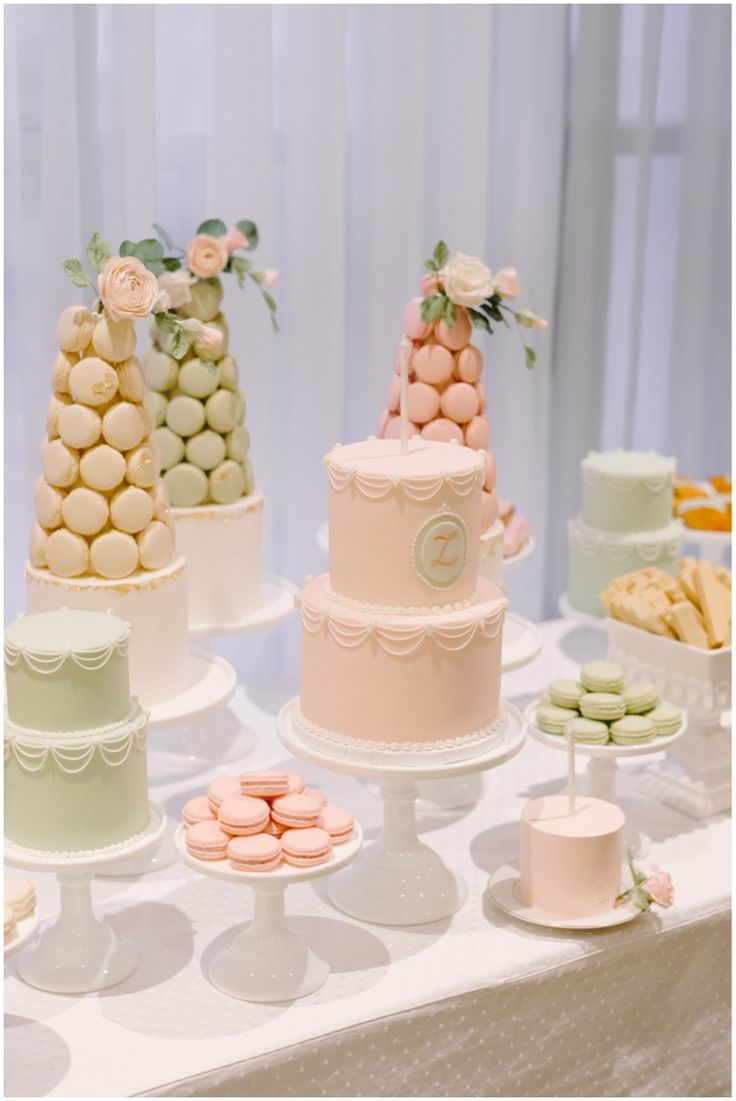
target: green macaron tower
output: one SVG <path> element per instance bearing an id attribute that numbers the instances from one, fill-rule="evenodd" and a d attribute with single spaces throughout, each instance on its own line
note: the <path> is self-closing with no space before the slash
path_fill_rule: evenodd
<path id="1" fill-rule="evenodd" d="M 130 695 L 128 669 L 130 625 L 115 616 L 102 612 L 62 610 L 17 618 L 5 631 L 6 710 L 4 735 L 5 837 L 23 848 L 58 853 L 97 850 L 129 840 L 144 830 L 149 822 L 146 745 L 147 714 Z"/>
<path id="2" fill-rule="evenodd" d="M 165 232 L 156 226 L 163 243 L 138 242 L 139 251 L 158 245 L 159 283 L 181 328 L 174 329 L 167 318 L 152 325 L 152 345 L 142 361 L 157 425 L 153 437 L 176 528 L 178 545 L 188 562 L 190 626 L 236 625 L 257 607 L 261 601 L 263 496 L 256 488 L 249 454 L 250 438 L 245 424 L 247 403 L 239 386 L 238 365 L 229 347 L 229 327 L 223 311 L 223 274 L 233 274 L 241 288 L 249 278 L 260 292 L 270 312 L 275 330 L 275 302 L 269 290 L 275 283 L 276 272 L 255 269 L 246 255 L 259 243 L 255 224 L 245 220 L 228 230 L 222 221 L 213 218 L 203 223 L 185 249 L 177 248 Z M 188 336 L 189 324 L 202 326 Z"/>

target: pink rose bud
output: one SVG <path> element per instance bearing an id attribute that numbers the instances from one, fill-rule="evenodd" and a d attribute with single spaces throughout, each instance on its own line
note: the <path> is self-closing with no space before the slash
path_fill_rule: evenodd
<path id="1" fill-rule="evenodd" d="M 248 247 L 248 240 L 239 229 L 233 227 L 228 230 L 224 236 L 220 239 L 230 253 L 239 249 L 244 249 Z"/>
<path id="2" fill-rule="evenodd" d="M 517 297 L 520 292 L 519 282 L 517 272 L 515 268 L 504 268 L 495 274 L 493 281 L 494 283 L 494 288 L 503 298 L 510 299 Z"/>
<path id="3" fill-rule="evenodd" d="M 668 908 L 674 903 L 674 887 L 670 875 L 664 872 L 660 872 L 652 876 L 642 885 L 644 889 L 655 903 L 664 908 Z"/>
<path id="4" fill-rule="evenodd" d="M 204 325 L 199 331 L 198 335 L 201 341 L 208 345 L 214 350 L 218 348 L 222 342 L 223 338 L 222 332 L 214 326 Z"/>

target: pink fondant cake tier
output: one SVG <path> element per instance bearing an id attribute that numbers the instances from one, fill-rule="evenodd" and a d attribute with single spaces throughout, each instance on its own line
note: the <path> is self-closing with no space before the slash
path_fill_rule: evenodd
<path id="1" fill-rule="evenodd" d="M 519 896 L 524 905 L 565 917 L 586 917 L 610 911 L 620 891 L 625 816 L 619 807 L 606 801 L 586 796 L 576 798 L 575 814 L 570 814 L 567 794 L 539 798 L 525 803 L 521 813 Z"/>
<path id="2" fill-rule="evenodd" d="M 459 760 L 484 751 L 500 734 L 499 706 L 502 626 L 507 604 L 498 587 L 485 579 L 476 580 L 476 592 L 467 605 L 455 610 L 405 614 L 354 606 L 330 591 L 331 578 L 324 576 L 308 580 L 301 597 L 302 624 L 300 713 L 297 720 L 304 737 L 317 744 L 340 748 L 345 753 L 393 755 L 392 759 L 423 758 L 433 751 L 445 760 Z"/>
<path id="3" fill-rule="evenodd" d="M 417 438 L 410 440 L 408 455 L 401 456 L 399 440 L 373 439 L 335 448 L 325 459 L 330 483 L 329 504 L 329 557 L 331 586 L 336 593 L 367 604 L 416 608 L 452 605 L 472 597 L 478 572 L 482 490 L 487 457 L 456 443 L 440 443 Z"/>

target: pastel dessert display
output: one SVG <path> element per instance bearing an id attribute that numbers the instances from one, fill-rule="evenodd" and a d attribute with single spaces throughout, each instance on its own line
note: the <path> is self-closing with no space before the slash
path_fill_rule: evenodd
<path id="1" fill-rule="evenodd" d="M 306 787 L 299 774 L 288 771 L 252 770 L 237 776 L 219 777 L 210 783 L 206 795 L 194 797 L 185 804 L 182 815 L 187 851 L 201 860 L 228 860 L 233 869 L 245 872 L 265 872 L 274 870 L 284 863 L 297 867 L 311 867 L 329 860 L 333 847 L 351 840 L 354 835 L 354 818 L 348 811 L 328 805 L 323 793 Z"/>
<path id="2" fill-rule="evenodd" d="M 185 329 L 193 320 L 202 326 L 185 345 L 168 322 L 152 324 L 153 343 L 142 359 L 156 425 L 153 438 L 164 483 L 170 499 L 178 544 L 188 563 L 190 624 L 194 627 L 237 624 L 261 604 L 263 495 L 256 488 L 249 452 L 251 439 L 246 424 L 246 402 L 239 385 L 238 363 L 230 351 L 228 322 L 222 310 L 223 288 L 220 276 L 231 272 L 242 287 L 248 277 L 261 292 L 275 327 L 275 303 L 269 289 L 275 285 L 276 272 L 256 270 L 246 255 L 259 243 L 255 224 L 244 220 L 228 230 L 222 221 L 213 218 L 203 223 L 185 249 L 178 249 L 164 231 L 156 227 L 163 241 L 161 262 L 165 267 L 158 280 L 163 293 L 169 297 L 171 311 Z"/>
<path id="3" fill-rule="evenodd" d="M 571 737 L 574 742 L 596 745 L 614 744 L 624 746 L 643 744 L 674 735 L 680 730 L 684 717 L 680 708 L 662 701 L 654 685 L 646 682 L 626 684 L 623 668 L 611 661 L 592 661 L 582 666 L 579 680 L 557 679 L 550 682 L 536 708 L 535 723 L 539 730 L 551 735 Z"/>
<path id="4" fill-rule="evenodd" d="M 675 477 L 674 490 L 673 515 L 681 519 L 686 528 L 699 531 L 732 532 L 732 493 L 731 478 L 726 475 L 716 475 L 709 478 L 707 482 L 696 482 L 683 477 Z"/>
<path id="5" fill-rule="evenodd" d="M 607 801 L 587 796 L 579 796 L 571 802 L 568 794 L 536 798 L 524 804 L 521 814 L 518 894 L 523 905 L 563 917 L 592 917 L 613 910 L 621 891 L 624 815 L 619 807 Z"/>
<path id="6" fill-rule="evenodd" d="M 581 470 L 583 489 L 581 514 L 567 524 L 570 553 L 568 599 L 574 609 L 593 616 L 605 616 L 605 608 L 599 597 L 600 592 L 617 577 L 641 568 L 654 568 L 670 574 L 676 573 L 681 536 L 681 523 L 672 519 L 673 482 L 675 471 L 675 460 L 650 453 L 616 450 L 603 453 L 591 452 L 582 460 Z"/>
<path id="7" fill-rule="evenodd" d="M 601 603 L 611 617 L 648 632 L 679 641 L 703 650 L 719 650 L 732 644 L 731 570 L 703 560 L 684 558 L 679 562 L 679 573 L 674 576 L 653 568 L 632 572 L 616 579 L 599 594 Z"/>
<path id="8" fill-rule="evenodd" d="M 293 719 L 304 742 L 351 759 L 403 763 L 458 760 L 483 753 L 501 738 L 503 722 L 499 701 L 502 627 L 507 604 L 498 586 L 479 575 L 481 504 L 488 455 L 461 445 L 417 437 L 406 441 L 406 454 L 399 439 L 371 439 L 333 449 L 325 458 L 329 487 L 329 574 L 307 580 L 299 600 L 302 618 L 300 695 Z"/>
<path id="9" fill-rule="evenodd" d="M 143 371 L 136 355 L 135 321 L 151 314 L 178 330 L 179 321 L 166 311 L 155 275 L 121 245 L 121 256 L 111 256 L 108 244 L 95 233 L 86 252 L 95 275 L 90 278 L 78 260 L 67 260 L 63 266 L 76 286 L 91 288 L 95 279 L 97 298 L 91 308 L 72 304 L 62 312 L 55 331 L 59 348 L 52 369 L 52 388 L 41 455 L 42 472 L 35 486 L 34 499 L 37 520 L 32 527 L 26 577 L 26 606 L 29 613 L 49 612 L 64 607 L 101 612 L 110 610 L 133 626 L 129 669 L 134 692 L 146 707 L 181 694 L 188 682 L 188 634 L 185 560 L 178 553 L 167 493 L 159 475 L 153 442 L 154 415 L 146 400 Z"/>
<path id="10" fill-rule="evenodd" d="M 492 323 L 514 319 L 520 330 L 547 326 L 530 310 L 513 310 L 507 303 L 520 293 L 515 269 L 506 268 L 493 275 L 479 259 L 458 254 L 450 258 L 447 246 L 441 241 L 426 264 L 428 272 L 422 283 L 423 295 L 409 300 L 403 315 L 403 335 L 411 342 L 408 395 L 409 434 L 434 442 L 456 441 L 484 454 L 485 462 L 481 500 L 481 548 L 479 567 L 481 574 L 496 583 L 501 583 L 502 559 L 518 553 L 529 539 L 529 525 L 509 501 L 501 501 L 497 495 L 495 458 L 489 448 L 490 430 L 486 412 L 486 393 L 482 379 L 483 355 L 471 341 L 474 326 L 493 333 Z M 397 439 L 400 433 L 400 347 L 378 431 L 379 438 Z M 534 351 L 525 345 L 528 367 L 534 364 Z"/>
<path id="11" fill-rule="evenodd" d="M 20 617 L 5 630 L 6 712 L 4 738 L 5 764 L 5 838 L 24 848 L 58 853 L 95 850 L 128 840 L 145 830 L 150 818 L 147 782 L 147 714 L 130 694 L 128 663 L 131 627 L 112 614 L 75 610 L 63 610 Z"/>

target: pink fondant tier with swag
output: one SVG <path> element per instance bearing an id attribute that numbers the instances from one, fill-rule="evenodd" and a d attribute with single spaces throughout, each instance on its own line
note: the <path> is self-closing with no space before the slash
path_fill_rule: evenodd
<path id="1" fill-rule="evenodd" d="M 413 343 L 410 350 L 408 400 L 409 434 L 440 442 L 459 442 L 486 453 L 482 501 L 482 536 L 481 571 L 498 582 L 500 575 L 491 563 L 486 569 L 483 563 L 494 558 L 492 547 L 497 544 L 505 557 L 518 553 L 529 539 L 529 522 L 518 513 L 513 504 L 497 495 L 495 458 L 489 448 L 490 428 L 486 413 L 487 398 L 482 380 L 483 355 L 471 341 L 474 326 L 492 332 L 492 322 L 506 322 L 506 313 L 522 328 L 543 328 L 546 324 L 530 310 L 513 310 L 506 304 L 520 292 L 515 269 L 504 269 L 493 275 L 479 260 L 459 254 L 449 259 L 447 248 L 441 241 L 426 266 L 429 270 L 422 282 L 422 296 L 411 299 L 403 312 L 403 334 Z M 397 439 L 401 430 L 399 410 L 401 347 L 398 348 L 386 406 L 377 431 L 380 438 Z M 533 349 L 526 347 L 527 365 L 532 366 L 535 358 Z"/>

